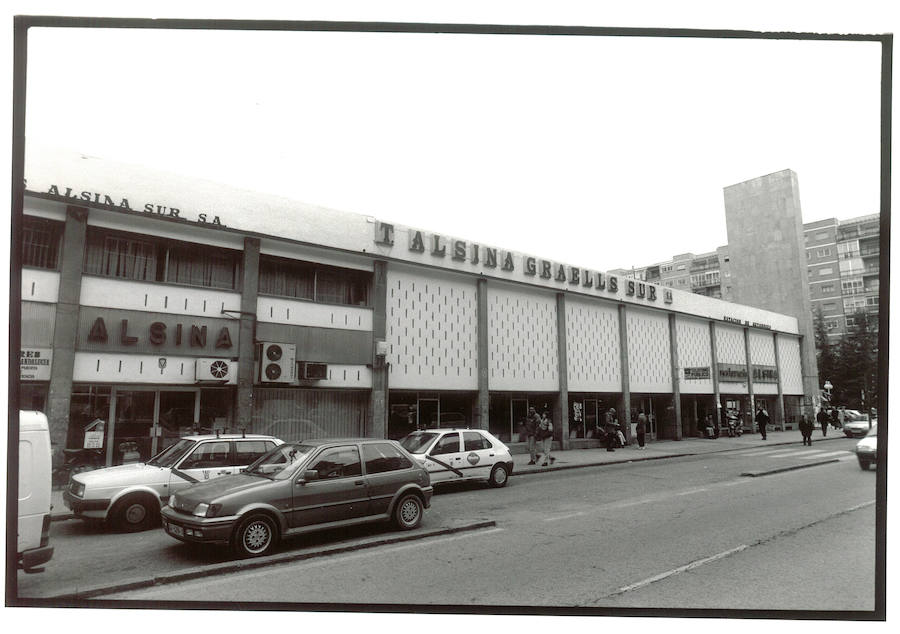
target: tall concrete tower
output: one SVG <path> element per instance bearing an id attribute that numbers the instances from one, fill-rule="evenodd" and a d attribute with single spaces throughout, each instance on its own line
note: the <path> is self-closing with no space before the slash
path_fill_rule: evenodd
<path id="1" fill-rule="evenodd" d="M 794 316 L 798 319 L 801 337 L 801 359 L 805 397 L 818 402 L 819 386 L 811 304 L 809 294 L 807 262 L 797 175 L 791 170 L 785 170 L 723 188 L 724 194 L 733 297 L 735 302 Z M 815 415 L 811 407 L 804 407 L 804 413 Z"/>

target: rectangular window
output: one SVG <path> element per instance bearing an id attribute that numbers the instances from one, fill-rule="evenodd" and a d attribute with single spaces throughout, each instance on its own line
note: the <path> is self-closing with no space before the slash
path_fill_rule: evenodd
<path id="1" fill-rule="evenodd" d="M 815 239 L 818 240 L 823 240 L 828 239 L 829 235 L 828 232 L 819 232 L 815 234 Z"/>
<path id="2" fill-rule="evenodd" d="M 816 253 L 817 257 L 823 257 L 830 256 L 831 252 L 830 248 L 825 247 L 827 248 L 820 248 L 816 250 Z"/>
<path id="3" fill-rule="evenodd" d="M 347 269 L 270 257 L 262 257 L 260 261 L 259 294 L 276 295 L 327 303 L 350 305 L 367 305 L 369 284 L 372 276 L 370 272 Z"/>
<path id="4" fill-rule="evenodd" d="M 85 273 L 141 281 L 159 281 L 159 266 L 160 260 L 155 246 L 152 242 L 122 236 L 102 235 L 95 235 L 88 238 L 85 255 Z"/>
<path id="5" fill-rule="evenodd" d="M 854 278 L 856 279 L 844 280 L 841 281 L 842 295 L 855 295 L 864 292 L 863 280 L 860 278 Z"/>
<path id="6" fill-rule="evenodd" d="M 56 269 L 58 265 L 58 257 L 63 227 L 62 223 L 44 219 L 26 216 L 23 221 L 22 264 L 23 266 L 47 269 Z"/>
<path id="7" fill-rule="evenodd" d="M 818 275 L 821 276 L 832 275 L 834 270 L 830 267 L 824 267 L 820 269 L 819 268 Z"/>
<path id="8" fill-rule="evenodd" d="M 820 289 L 823 294 L 825 293 L 829 293 L 834 292 L 835 288 L 833 284 L 823 284 Z"/>
<path id="9" fill-rule="evenodd" d="M 866 300 L 866 306 L 876 306 L 876 308 L 879 304 L 879 297 L 875 296 L 877 297 L 867 297 Z"/>
<path id="10" fill-rule="evenodd" d="M 829 321 L 825 321 L 824 323 L 826 330 L 830 331 L 835 330 L 838 328 L 838 321 L 830 320 Z"/>
<path id="11" fill-rule="evenodd" d="M 844 311 L 846 313 L 852 313 L 858 310 L 864 309 L 866 305 L 866 298 L 858 297 L 851 297 L 843 299 Z"/>
<path id="12" fill-rule="evenodd" d="M 219 248 L 213 248 L 196 245 L 178 244 L 171 247 L 168 253 L 168 258 L 166 282 L 231 290 L 237 288 L 238 271 L 240 259 L 238 253 Z"/>

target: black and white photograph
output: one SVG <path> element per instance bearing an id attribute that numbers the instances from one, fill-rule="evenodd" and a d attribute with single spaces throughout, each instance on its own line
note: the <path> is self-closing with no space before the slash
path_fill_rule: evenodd
<path id="1" fill-rule="evenodd" d="M 726 13 L 699 1 L 683 17 L 665 2 L 604 9 L 591 3 L 381 4 L 261 3 L 259 7 L 85 4 L 81 7 L 17 7 L 7 20 L 11 98 L 9 254 L 6 616 L 149 632 L 178 623 L 246 628 L 265 623 L 359 627 L 501 627 L 515 629 L 629 627 L 883 626 L 887 621 L 887 450 L 893 25 L 880 2 L 842 16 L 763 1 L 754 13 Z"/>

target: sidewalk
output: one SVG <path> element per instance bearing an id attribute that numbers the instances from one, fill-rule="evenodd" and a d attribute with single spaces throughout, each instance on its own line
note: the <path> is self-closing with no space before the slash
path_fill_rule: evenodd
<path id="1" fill-rule="evenodd" d="M 771 431 L 764 442 L 758 434 L 745 434 L 737 438 L 723 437 L 716 439 L 689 438 L 680 441 L 670 440 L 648 441 L 642 451 L 635 444 L 609 452 L 604 448 L 574 449 L 563 451 L 552 450 L 552 456 L 556 459 L 551 466 L 528 465 L 529 454 L 513 453 L 514 464 L 513 476 L 593 466 L 670 458 L 761 447 L 801 444 L 801 437 L 798 431 Z M 63 490 L 54 489 L 51 496 L 51 519 L 55 521 L 71 519 L 73 515 L 63 502 Z M 829 435 L 823 438 L 819 429 L 813 435 L 813 442 L 832 440 L 846 437 L 838 430 L 829 430 Z"/>
<path id="2" fill-rule="evenodd" d="M 680 441 L 672 440 L 648 441 L 643 450 L 639 449 L 636 443 L 610 452 L 603 448 L 579 449 L 552 451 L 551 455 L 556 459 L 552 466 L 542 467 L 543 457 L 534 465 L 528 465 L 530 455 L 517 453 L 513 454 L 514 467 L 512 476 L 564 469 L 652 460 L 754 448 L 790 445 L 795 444 L 800 446 L 802 442 L 800 433 L 796 431 L 769 431 L 766 440 L 762 440 L 759 434 L 746 434 L 733 438 L 725 436 L 715 439 L 687 438 Z M 812 440 L 816 442 L 845 438 L 844 434 L 838 430 L 829 430 L 828 436 L 823 437 L 820 430 L 816 430 Z"/>

